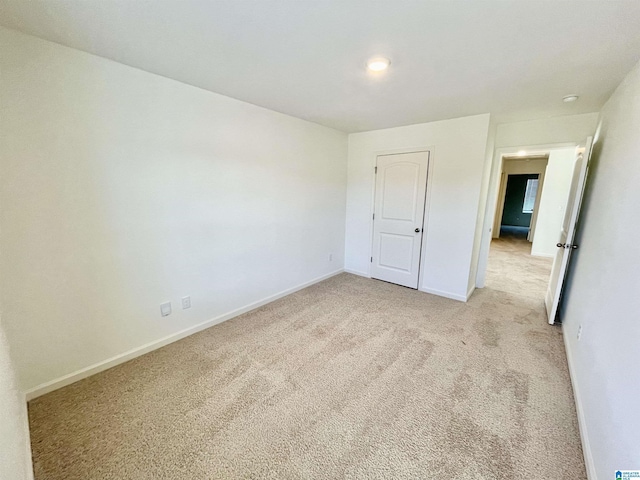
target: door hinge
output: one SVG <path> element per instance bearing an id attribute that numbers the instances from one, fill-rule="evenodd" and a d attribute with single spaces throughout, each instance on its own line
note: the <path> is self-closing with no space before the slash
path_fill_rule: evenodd
<path id="1" fill-rule="evenodd" d="M 373 213 L 373 220 L 375 220 L 375 213 Z"/>
<path id="2" fill-rule="evenodd" d="M 377 168 L 379 167 L 375 166 L 374 169 L 374 173 L 377 174 Z"/>
<path id="3" fill-rule="evenodd" d="M 373 257 L 371 257 L 370 261 L 372 264 L 373 258 Z"/>

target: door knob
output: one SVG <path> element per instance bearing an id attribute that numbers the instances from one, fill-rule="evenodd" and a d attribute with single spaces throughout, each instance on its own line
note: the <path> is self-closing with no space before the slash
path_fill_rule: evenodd
<path id="1" fill-rule="evenodd" d="M 557 246 L 559 248 L 564 248 L 565 246 L 565 244 L 561 243 L 557 243 L 556 247 Z"/>
<path id="2" fill-rule="evenodd" d="M 415 231 L 417 233 L 421 232 L 421 229 L 420 228 L 416 228 Z"/>

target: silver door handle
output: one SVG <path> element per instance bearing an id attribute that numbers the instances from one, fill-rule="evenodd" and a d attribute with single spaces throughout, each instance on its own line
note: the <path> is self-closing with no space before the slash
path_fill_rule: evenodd
<path id="1" fill-rule="evenodd" d="M 421 231 L 421 229 L 420 228 L 416 228 L 415 231 L 416 233 L 420 233 Z"/>
<path id="2" fill-rule="evenodd" d="M 557 243 L 556 247 L 557 246 L 558 248 L 562 248 L 569 249 L 567 248 L 576 249 L 578 248 L 578 245 L 572 244 L 561 243 Z"/>

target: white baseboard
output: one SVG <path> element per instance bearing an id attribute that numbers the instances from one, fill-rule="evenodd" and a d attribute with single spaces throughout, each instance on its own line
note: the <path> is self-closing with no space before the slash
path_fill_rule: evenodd
<path id="1" fill-rule="evenodd" d="M 469 289 L 466 296 L 465 302 L 467 302 L 473 293 L 475 291 L 476 287 L 475 285 L 472 285 Z"/>
<path id="2" fill-rule="evenodd" d="M 464 302 L 467 302 L 476 287 L 474 286 L 467 292 L 466 296 L 443 291 L 434 289 L 418 288 L 419 291 L 436 295 Z M 346 268 L 345 267 L 344 272 L 349 273 L 363 277 L 368 278 L 372 278 L 370 274 L 363 272 Z"/>
<path id="3" fill-rule="evenodd" d="M 345 268 L 344 271 L 344 272 L 360 276 L 368 278 L 371 278 L 370 274 L 361 271 L 353 270 Z"/>
<path id="4" fill-rule="evenodd" d="M 468 298 L 466 295 L 462 295 L 444 291 L 428 288 L 420 288 L 417 290 L 424 292 L 451 299 L 467 303 L 466 302 Z"/>
<path id="5" fill-rule="evenodd" d="M 572 359 L 572 353 L 567 340 L 567 333 L 563 325 L 563 336 L 568 365 L 576 408 L 577 416 L 586 470 L 588 480 L 597 480 L 597 477 L 589 440 L 584 413 Z"/>
<path id="6" fill-rule="evenodd" d="M 285 290 L 227 313 L 149 343 L 72 373 L 42 384 L 26 391 L 25 396 L 28 401 L 113 367 L 179 340 L 213 326 L 262 306 L 312 285 L 344 272 L 344 268 L 335 271 Z"/>

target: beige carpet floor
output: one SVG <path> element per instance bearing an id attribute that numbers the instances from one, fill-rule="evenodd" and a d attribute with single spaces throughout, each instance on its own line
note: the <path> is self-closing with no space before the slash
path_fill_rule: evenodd
<path id="1" fill-rule="evenodd" d="M 122 365 L 32 401 L 29 406 L 36 479 L 345 479 L 513 479 L 586 478 L 574 406 L 560 328 L 547 325 L 542 304 L 543 268 L 520 247 L 500 241 L 492 247 L 489 286 L 476 292 L 466 304 L 345 273 Z M 528 277 L 525 281 L 512 269 L 531 263 L 538 266 L 524 269 Z"/>
<path id="2" fill-rule="evenodd" d="M 522 238 L 506 235 L 492 241 L 490 253 L 490 258 L 487 269 L 486 286 L 492 289 L 533 300 L 543 301 L 546 291 L 553 261 L 551 258 L 530 256 L 531 243 Z"/>

